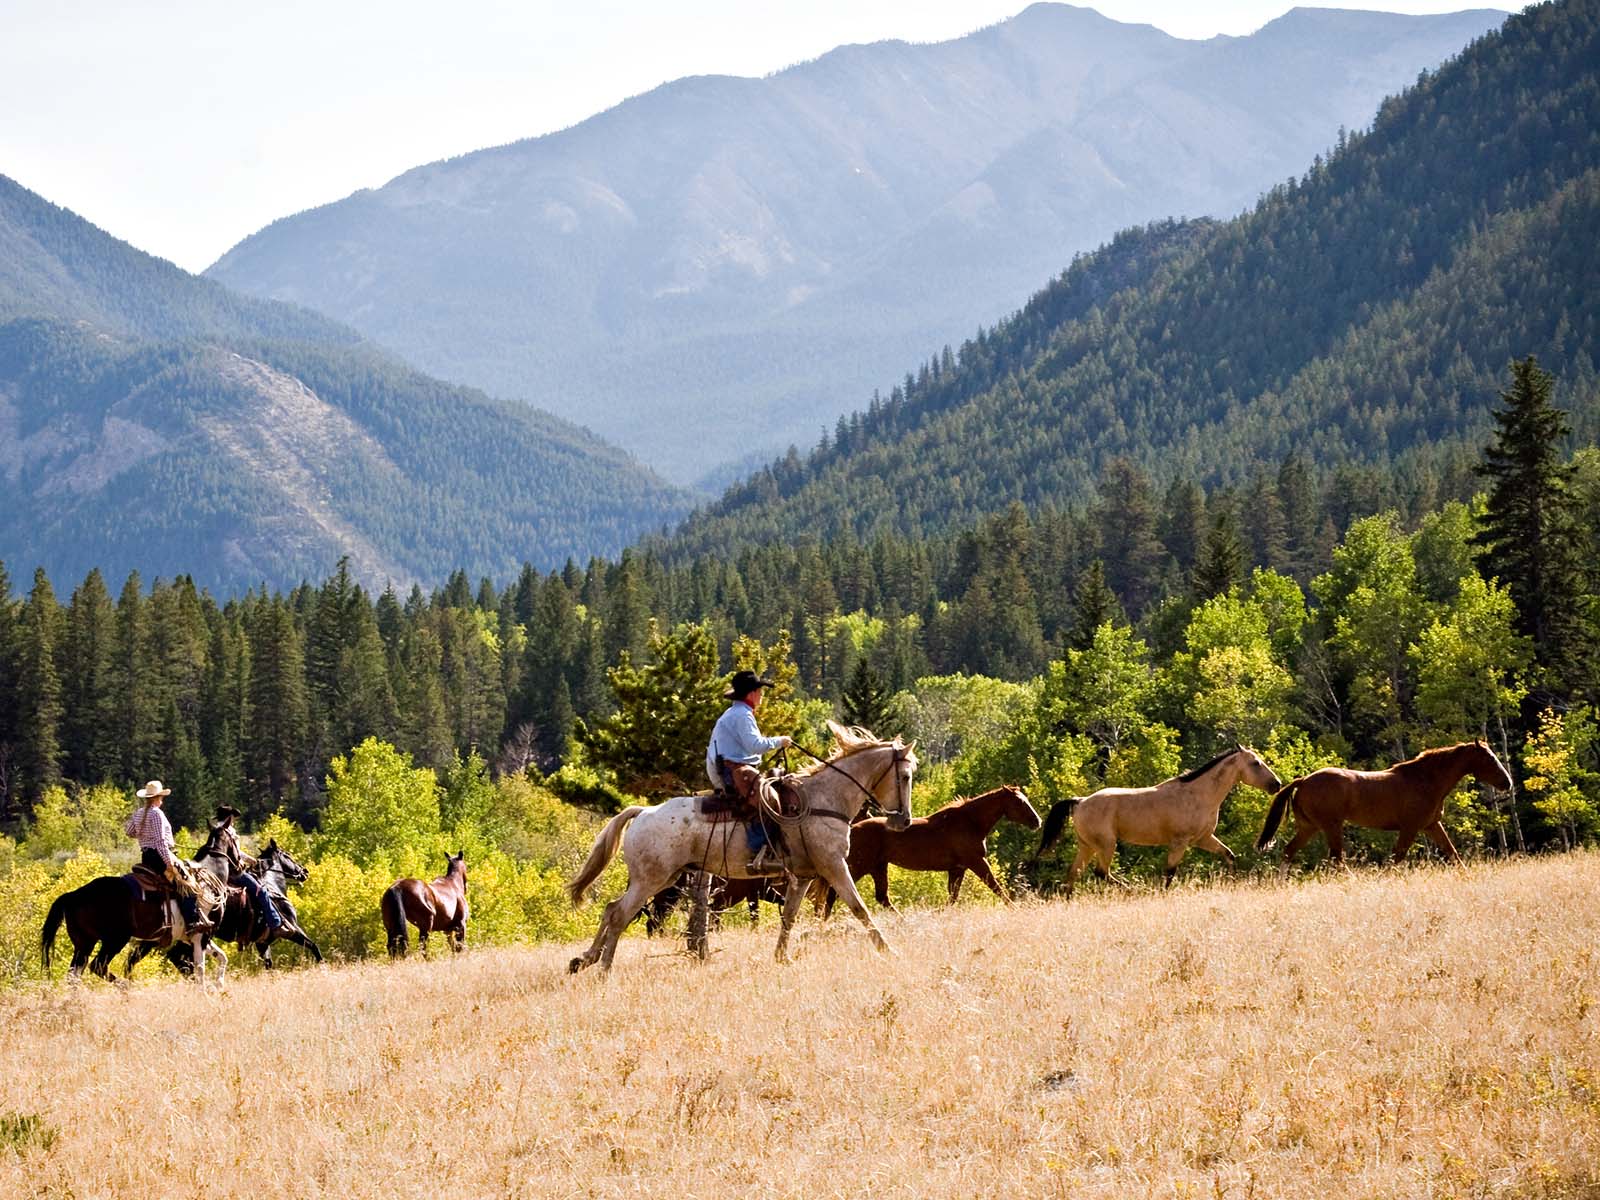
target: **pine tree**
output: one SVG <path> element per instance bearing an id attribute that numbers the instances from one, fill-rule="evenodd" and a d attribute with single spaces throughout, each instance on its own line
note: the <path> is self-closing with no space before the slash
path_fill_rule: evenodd
<path id="1" fill-rule="evenodd" d="M 1173 480 L 1166 494 L 1160 526 L 1160 539 L 1186 578 L 1194 567 L 1205 532 L 1205 507 L 1204 494 L 1196 483 L 1188 479 Z"/>
<path id="2" fill-rule="evenodd" d="M 115 610 L 99 569 L 93 569 L 72 596 L 67 613 L 66 647 L 63 657 L 64 744 L 66 776 L 78 782 L 93 783 L 115 778 L 119 758 L 112 728 L 113 700 L 110 687 L 111 659 L 114 638 Z"/>
<path id="3" fill-rule="evenodd" d="M 22 794 L 29 803 L 37 803 L 45 789 L 61 782 L 63 704 L 58 659 L 64 619 L 45 571 L 39 567 L 21 617 L 17 681 L 23 693 L 20 716 L 18 768 L 23 783 Z"/>
<path id="4" fill-rule="evenodd" d="M 1095 511 L 1100 530 L 1100 546 L 1106 581 L 1130 613 L 1140 614 L 1154 596 L 1163 554 L 1162 548 L 1155 535 L 1155 513 L 1149 478 L 1125 459 L 1117 457 L 1108 464 L 1100 482 L 1101 500 Z"/>
<path id="5" fill-rule="evenodd" d="M 856 663 L 842 697 L 842 716 L 845 724 L 865 728 L 881 738 L 893 737 L 898 731 L 893 721 L 889 693 L 864 657 Z"/>
<path id="6" fill-rule="evenodd" d="M 1245 553 L 1231 501 L 1224 497 L 1218 497 L 1209 529 L 1193 574 L 1193 592 L 1198 601 L 1222 594 L 1243 581 L 1246 563 Z"/>
<path id="7" fill-rule="evenodd" d="M 16 762 L 20 732 L 22 689 L 14 686 L 0 687 L 0 821 L 9 820 L 17 797 Z M 0 679 L 19 680 L 20 609 L 12 595 L 9 574 L 0 561 Z"/>
<path id="8" fill-rule="evenodd" d="M 1116 596 L 1108 586 L 1102 562 L 1096 558 L 1080 577 L 1076 588 L 1073 620 L 1066 642 L 1068 649 L 1086 650 L 1093 644 L 1097 629 L 1106 622 L 1126 623 Z"/>
<path id="9" fill-rule="evenodd" d="M 283 599 L 262 600 L 250 631 L 251 673 L 249 699 L 255 722 L 249 733 L 248 759 L 255 774 L 255 792 L 266 811 L 275 811 L 290 803 L 299 804 L 295 786 L 304 753 L 307 719 L 303 640 L 295 625 L 293 611 Z"/>
<path id="10" fill-rule="evenodd" d="M 112 724 L 113 740 L 119 755 L 117 774 L 123 782 L 143 781 L 159 774 L 161 769 L 155 746 L 155 723 L 157 715 L 147 701 L 144 685 L 148 682 L 145 603 L 139 573 L 134 571 L 125 582 L 116 605 L 115 631 L 110 672 L 110 688 L 113 710 Z"/>
<path id="11" fill-rule="evenodd" d="M 1519 631 L 1533 639 L 1536 661 L 1545 672 L 1544 687 L 1565 696 L 1591 685 L 1591 654 L 1582 633 L 1583 580 L 1569 483 L 1573 468 L 1563 463 L 1561 446 L 1569 433 L 1565 413 L 1552 404 L 1553 380 L 1531 356 L 1512 363 L 1510 387 L 1500 395 L 1504 407 L 1495 412 L 1496 432 L 1477 471 L 1489 484 L 1488 502 L 1480 530 L 1472 539 L 1483 574 L 1503 580 L 1517 606 Z"/>

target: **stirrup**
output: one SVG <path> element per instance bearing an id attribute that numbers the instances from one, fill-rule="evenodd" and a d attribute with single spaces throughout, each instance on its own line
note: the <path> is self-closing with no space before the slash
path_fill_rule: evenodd
<path id="1" fill-rule="evenodd" d="M 782 873 L 785 869 L 784 863 L 781 856 L 776 853 L 772 844 L 768 842 L 758 849 L 751 859 L 748 868 L 752 873 L 764 876 Z"/>

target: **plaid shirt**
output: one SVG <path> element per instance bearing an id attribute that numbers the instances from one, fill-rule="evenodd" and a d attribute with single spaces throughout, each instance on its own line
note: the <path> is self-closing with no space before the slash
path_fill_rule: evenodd
<path id="1" fill-rule="evenodd" d="M 170 823 L 161 809 L 154 806 L 143 806 L 132 814 L 125 824 L 125 834 L 137 840 L 141 849 L 154 849 L 159 853 L 164 863 L 170 866 L 173 862 L 173 837 Z"/>

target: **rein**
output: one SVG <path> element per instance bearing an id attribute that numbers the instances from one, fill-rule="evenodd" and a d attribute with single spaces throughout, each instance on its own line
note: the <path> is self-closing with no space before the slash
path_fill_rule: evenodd
<path id="1" fill-rule="evenodd" d="M 823 757 L 802 744 L 792 741 L 792 745 L 798 750 L 814 759 L 823 766 L 844 776 L 854 786 L 862 792 L 867 802 L 876 802 L 875 789 L 887 774 L 904 760 L 904 750 L 896 750 L 891 759 L 873 780 L 871 786 L 864 786 L 849 773 L 845 772 L 832 761 Z M 821 811 L 814 813 L 808 811 L 805 815 L 832 817 L 849 824 L 851 819 L 840 813 L 829 811 Z M 902 809 L 910 816 L 910 806 L 907 798 L 902 800 Z"/>

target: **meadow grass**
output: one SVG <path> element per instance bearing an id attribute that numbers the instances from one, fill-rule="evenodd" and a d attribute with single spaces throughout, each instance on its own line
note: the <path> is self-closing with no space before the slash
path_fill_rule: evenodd
<path id="1" fill-rule="evenodd" d="M 1600 853 L 1531 860 L 1328 874 L 1284 885 L 1262 881 L 1130 893 L 1084 892 L 1072 901 L 927 908 L 881 919 L 897 954 L 880 958 L 845 912 L 820 930 L 808 915 L 798 963 L 773 964 L 774 923 L 721 933 L 707 964 L 673 954 L 674 944 L 626 938 L 610 976 L 564 972 L 575 945 L 470 950 L 465 955 L 242 976 L 220 995 L 180 981 L 32 986 L 0 994 L 7 1035 L 0 1084 L 0 1194 L 36 1196 L 797 1196 L 1521 1197 L 1600 1195 Z"/>

